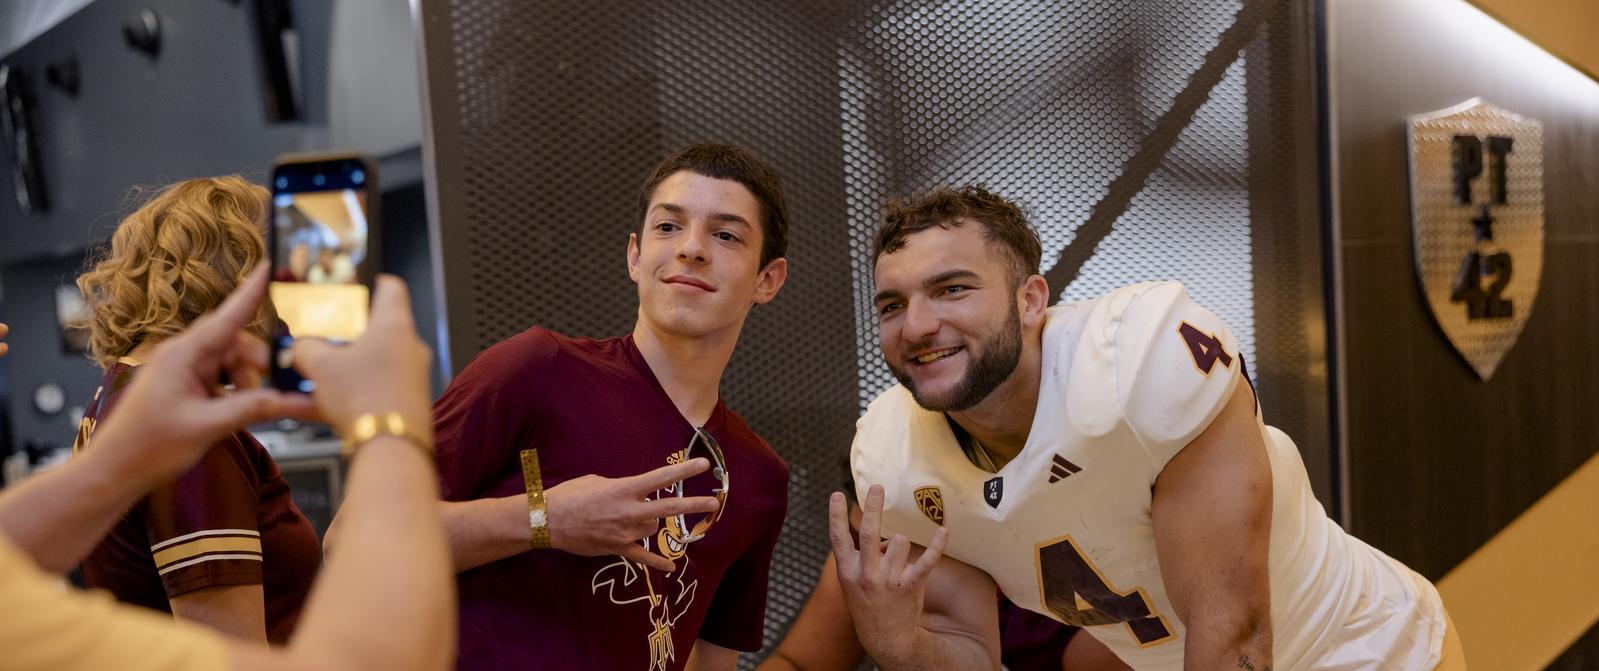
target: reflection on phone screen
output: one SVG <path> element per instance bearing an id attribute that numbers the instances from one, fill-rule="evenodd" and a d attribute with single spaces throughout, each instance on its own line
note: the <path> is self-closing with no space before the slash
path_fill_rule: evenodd
<path id="1" fill-rule="evenodd" d="M 275 335 L 279 361 L 273 362 L 282 369 L 293 365 L 289 355 L 294 337 L 319 337 L 338 343 L 357 339 L 366 329 L 369 289 L 359 279 L 368 275 L 363 264 L 368 262 L 368 227 L 365 189 L 345 188 L 278 194 L 274 195 L 275 260 L 270 296 L 279 320 Z M 312 390 L 308 380 L 298 384 L 302 391 Z"/>

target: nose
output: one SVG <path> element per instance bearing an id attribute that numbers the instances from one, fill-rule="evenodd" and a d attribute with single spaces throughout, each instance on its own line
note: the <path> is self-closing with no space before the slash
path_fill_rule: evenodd
<path id="1" fill-rule="evenodd" d="M 927 341 L 941 329 L 941 321 L 930 304 L 919 297 L 913 297 L 906 304 L 902 328 L 902 338 L 909 342 L 916 343 Z"/>
<path id="2" fill-rule="evenodd" d="M 679 237 L 677 253 L 678 258 L 683 261 L 698 263 L 704 263 L 707 259 L 706 253 L 709 243 L 709 233 L 703 226 L 693 226 Z"/>

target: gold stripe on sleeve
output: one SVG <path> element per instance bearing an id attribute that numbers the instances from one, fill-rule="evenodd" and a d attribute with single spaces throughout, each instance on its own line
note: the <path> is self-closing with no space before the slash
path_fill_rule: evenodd
<path id="1" fill-rule="evenodd" d="M 205 537 L 170 547 L 154 553 L 154 562 L 158 568 L 210 552 L 251 552 L 259 554 L 263 551 L 259 537 L 234 537 Z"/>

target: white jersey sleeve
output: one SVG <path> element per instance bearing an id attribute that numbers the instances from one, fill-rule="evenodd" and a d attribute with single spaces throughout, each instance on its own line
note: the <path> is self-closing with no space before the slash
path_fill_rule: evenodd
<path id="1" fill-rule="evenodd" d="M 1239 379 L 1243 364 L 1236 339 L 1214 314 L 1195 303 L 1179 282 L 1138 284 L 1113 291 L 1099 300 L 1088 320 L 1086 334 L 1100 369 L 1113 374 L 1113 381 L 1102 380 L 1098 383 L 1114 386 L 1115 407 L 1151 457 L 1157 472 L 1176 454 L 1207 427 L 1230 398 Z"/>

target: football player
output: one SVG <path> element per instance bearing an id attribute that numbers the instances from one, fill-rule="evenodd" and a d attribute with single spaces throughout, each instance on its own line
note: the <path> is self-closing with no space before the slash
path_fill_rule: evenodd
<path id="1" fill-rule="evenodd" d="M 873 246 L 881 353 L 900 383 L 876 398 L 858 424 L 851 462 L 865 502 L 858 551 L 850 540 L 842 494 L 831 497 L 831 536 L 845 598 L 865 648 L 885 669 L 990 668 L 998 665 L 999 636 L 991 600 L 996 586 L 1016 604 L 1088 631 L 1135 669 L 1434 669 L 1461 664 L 1460 647 L 1433 584 L 1342 530 L 1314 499 L 1297 448 L 1285 434 L 1265 424 L 1233 334 L 1175 283 L 1134 284 L 1091 300 L 1046 307 L 1051 291 L 1039 274 L 1041 243 L 1016 205 L 980 187 L 946 188 L 892 206 Z"/>

